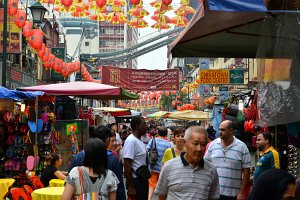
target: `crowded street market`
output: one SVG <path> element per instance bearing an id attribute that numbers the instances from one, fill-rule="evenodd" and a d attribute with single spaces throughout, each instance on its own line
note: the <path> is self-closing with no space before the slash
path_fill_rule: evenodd
<path id="1" fill-rule="evenodd" d="M 0 200 L 156 200 L 300 200 L 300 83 L 299 18 L 300 0 L 148 0 L 0 0 L 0 68 L 1 72 L 0 101 Z"/>

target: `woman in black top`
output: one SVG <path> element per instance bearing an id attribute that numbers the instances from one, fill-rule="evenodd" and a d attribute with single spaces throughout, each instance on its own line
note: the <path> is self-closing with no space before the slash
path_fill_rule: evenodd
<path id="1" fill-rule="evenodd" d="M 46 167 L 42 173 L 41 178 L 41 180 L 45 187 L 49 186 L 49 181 L 52 179 L 60 179 L 65 180 L 66 176 L 66 172 L 62 172 L 57 169 L 57 168 L 61 166 L 62 162 L 62 157 L 58 154 L 55 153 L 51 154 L 49 159 L 50 161 L 50 165 Z"/>

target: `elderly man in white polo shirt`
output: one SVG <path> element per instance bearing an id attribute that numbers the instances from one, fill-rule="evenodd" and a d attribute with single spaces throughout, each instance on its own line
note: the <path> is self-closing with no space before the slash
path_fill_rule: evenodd
<path id="1" fill-rule="evenodd" d="M 179 157 L 173 159 L 166 162 L 162 171 L 160 175 L 158 183 L 155 192 L 158 196 L 159 200 L 187 200 L 208 199 L 210 200 L 215 199 L 219 199 L 219 182 L 217 172 L 215 168 L 208 162 L 203 160 L 203 158 L 207 142 L 207 133 L 203 127 L 196 126 L 192 126 L 186 130 L 185 135 L 185 139 L 186 153 L 182 153 Z"/>
<path id="2" fill-rule="evenodd" d="M 218 172 L 220 187 L 220 200 L 241 200 L 245 199 L 244 194 L 245 189 L 249 180 L 251 163 L 249 151 L 246 144 L 234 137 L 234 132 L 231 121 L 225 120 L 220 124 L 219 129 L 220 137 L 213 141 L 206 152 L 204 159 L 211 162 L 216 168 Z"/>

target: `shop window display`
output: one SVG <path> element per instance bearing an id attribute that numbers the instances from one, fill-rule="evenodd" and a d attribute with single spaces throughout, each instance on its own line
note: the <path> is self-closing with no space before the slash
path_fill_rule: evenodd
<path id="1" fill-rule="evenodd" d="M 13 106 L 9 109 L 4 109 L 0 110 L 0 141 L 7 141 L 0 144 L 0 177 L 11 178 L 16 179 L 14 186 L 19 187 L 28 184 L 28 180 L 26 170 L 28 174 L 27 162 L 27 158 L 35 156 L 34 152 L 38 151 L 39 162 L 37 162 L 37 166 L 33 168 L 38 176 L 44 167 L 45 156 L 58 150 L 55 145 L 59 143 L 59 134 L 55 133 L 53 126 L 54 118 L 50 119 L 46 119 L 45 116 L 40 119 L 42 115 L 38 112 L 38 134 L 35 133 L 36 129 L 36 116 L 34 102 L 26 102 L 27 106 L 25 112 L 21 112 L 20 105 L 13 103 Z M 44 105 L 49 103 L 42 102 L 43 107 L 38 109 L 44 112 L 51 113 L 50 109 L 45 107 Z M 36 138 L 37 136 L 37 144 L 35 144 Z"/>

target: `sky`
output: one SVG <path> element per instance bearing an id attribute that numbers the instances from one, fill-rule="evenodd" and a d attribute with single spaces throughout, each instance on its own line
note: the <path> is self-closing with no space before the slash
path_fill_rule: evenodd
<path id="1" fill-rule="evenodd" d="M 162 70 L 167 69 L 167 45 L 156 50 L 143 55 L 143 56 L 138 57 L 138 69 L 149 69 L 151 70 L 158 69 Z M 150 16 L 154 13 L 155 9 L 154 9 L 150 6 L 149 1 L 147 1 L 148 3 L 144 3 L 144 8 L 150 12 L 150 15 L 146 17 L 144 19 L 148 22 L 149 26 L 150 27 L 156 22 L 152 20 Z M 140 28 L 139 31 L 139 36 L 142 37 L 151 33 L 157 30 L 152 28 Z M 179 7 L 179 4 L 180 0 L 173 0 L 171 4 L 173 6 L 173 10 Z M 176 16 L 175 15 L 173 11 L 170 11 L 165 14 L 170 17 Z"/>

